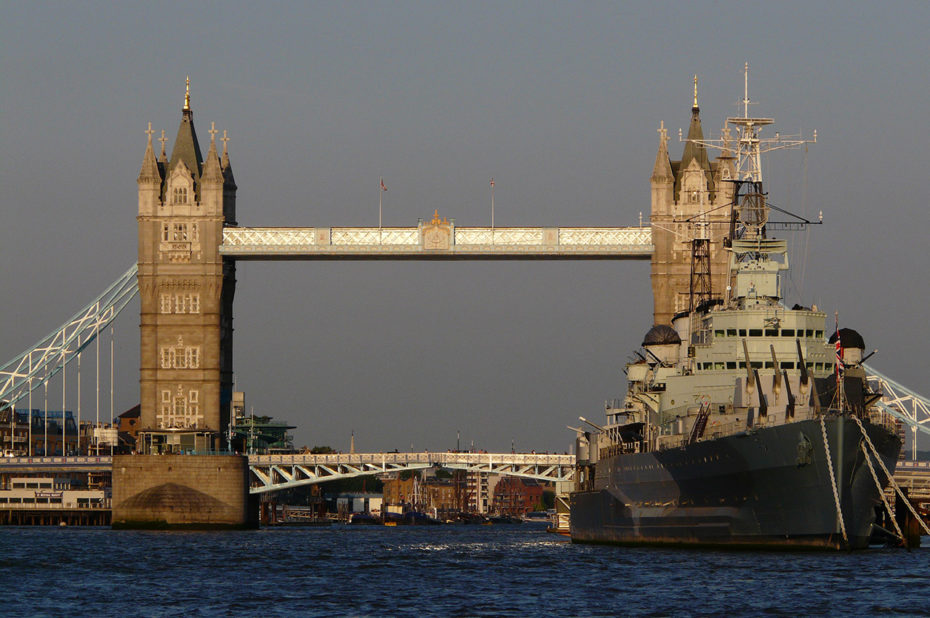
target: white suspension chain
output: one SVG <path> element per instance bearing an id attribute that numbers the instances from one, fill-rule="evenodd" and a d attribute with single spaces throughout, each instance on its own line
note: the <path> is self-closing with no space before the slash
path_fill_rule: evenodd
<path id="1" fill-rule="evenodd" d="M 832 460 L 825 424 L 823 416 L 820 416 L 820 421 L 826 456 L 836 510 L 839 523 L 843 539 L 847 546 L 849 544 L 840 502 Z"/>
<path id="2" fill-rule="evenodd" d="M 880 482 L 871 462 L 871 458 L 864 442 L 860 442 L 860 446 L 865 456 L 865 459 L 882 501 L 898 535 L 899 539 L 904 539 L 904 536 L 897 522 Z"/>
<path id="3" fill-rule="evenodd" d="M 894 479 L 885 466 L 880 457 L 877 450 L 873 444 L 860 420 L 855 416 L 851 417 L 857 424 L 866 442 L 896 493 L 901 497 L 902 501 L 923 529 L 926 534 L 930 536 L 930 528 L 917 513 Z"/>

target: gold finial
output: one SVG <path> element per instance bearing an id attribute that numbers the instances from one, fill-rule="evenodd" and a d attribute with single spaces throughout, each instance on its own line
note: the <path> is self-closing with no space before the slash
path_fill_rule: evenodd
<path id="1" fill-rule="evenodd" d="M 696 108 L 698 107 L 697 94 L 697 90 L 698 78 L 696 74 L 695 73 L 693 80 L 694 86 L 694 90 L 693 107 Z"/>
<path id="2" fill-rule="evenodd" d="M 219 131 L 215 129 L 215 122 L 211 120 L 211 128 L 208 132 L 211 136 L 211 145 L 215 146 L 215 136 L 218 132 Z"/>
<path id="3" fill-rule="evenodd" d="M 147 134 L 148 138 L 148 142 L 151 146 L 152 140 L 152 135 L 154 131 L 151 127 L 151 122 L 148 122 L 148 127 L 146 131 L 144 132 Z"/>
<path id="4" fill-rule="evenodd" d="M 667 141 L 668 138 L 667 134 L 667 130 L 664 126 L 664 120 L 660 122 L 660 127 L 657 131 L 659 132 L 660 136 L 661 143 L 664 145 Z"/>
<path id="5" fill-rule="evenodd" d="M 186 86 L 185 101 L 183 109 L 185 111 L 190 111 L 190 79 L 188 74 L 186 81 Z"/>
<path id="6" fill-rule="evenodd" d="M 435 209 L 433 218 L 430 223 L 433 225 L 442 225 L 440 224 L 446 225 L 449 223 L 447 218 L 443 217 L 441 219 L 438 213 L 438 209 Z"/>
<path id="7" fill-rule="evenodd" d="M 223 136 L 221 139 L 224 145 L 223 147 L 224 149 L 224 153 L 226 152 L 227 148 L 227 141 L 228 143 L 229 139 L 227 136 L 227 130 L 223 130 Z"/>

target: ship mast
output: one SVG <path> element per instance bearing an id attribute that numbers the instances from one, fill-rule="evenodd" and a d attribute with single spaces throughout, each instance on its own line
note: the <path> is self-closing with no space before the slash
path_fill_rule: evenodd
<path id="1" fill-rule="evenodd" d="M 781 243 L 766 242 L 766 227 L 769 223 L 770 206 L 763 190 L 762 155 L 772 151 L 798 147 L 808 143 L 817 143 L 817 134 L 815 130 L 811 139 L 805 139 L 799 136 L 782 136 L 777 132 L 772 138 L 765 138 L 760 135 L 763 128 L 774 123 L 773 118 L 749 116 L 749 106 L 754 103 L 748 94 L 749 69 L 748 62 L 744 64 L 744 92 L 741 100 L 743 115 L 727 118 L 727 127 L 733 127 L 736 133 L 735 140 L 730 139 L 729 130 L 725 130 L 722 138 L 714 140 L 685 140 L 706 147 L 717 149 L 730 156 L 735 142 L 735 178 L 729 180 L 735 184 L 730 229 L 724 245 L 732 250 L 731 278 L 738 265 L 747 262 L 768 261 L 769 254 L 786 252 Z M 797 220 L 788 225 L 798 224 L 802 225 L 814 223 L 790 213 L 785 213 Z M 728 286 L 728 301 L 732 286 Z"/>

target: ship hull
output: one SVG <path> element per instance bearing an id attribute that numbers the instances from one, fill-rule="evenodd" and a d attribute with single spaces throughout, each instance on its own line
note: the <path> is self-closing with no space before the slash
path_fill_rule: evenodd
<path id="1" fill-rule="evenodd" d="M 868 545 L 876 508 L 882 501 L 859 444 L 864 440 L 858 426 L 849 418 L 833 418 L 825 421 L 841 510 L 848 541 L 843 541 L 820 422 L 811 420 L 764 428 L 657 452 L 618 455 L 600 460 L 596 465 L 593 490 L 574 492 L 571 499 L 571 537 L 573 542 L 636 545 L 710 546 L 829 549 L 862 548 Z M 887 468 L 893 472 L 901 441 L 888 430 L 865 422 L 864 426 Z M 884 474 L 873 461 L 879 479 L 885 484 Z"/>

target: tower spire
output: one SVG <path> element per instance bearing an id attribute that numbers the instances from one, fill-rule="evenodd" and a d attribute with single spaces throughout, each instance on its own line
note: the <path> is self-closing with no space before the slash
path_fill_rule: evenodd
<path id="1" fill-rule="evenodd" d="M 698 77 L 695 73 L 693 80 L 694 88 L 693 109 L 698 109 L 697 91 L 698 85 Z"/>
<path id="2" fill-rule="evenodd" d="M 148 127 L 145 133 L 147 136 L 147 144 L 143 161 L 137 181 L 140 185 L 144 183 L 151 183 L 160 184 L 161 180 L 161 175 L 154 155 L 152 137 L 154 131 L 151 126 L 151 122 L 148 122 Z"/>
<path id="3" fill-rule="evenodd" d="M 163 163 L 167 161 L 166 154 L 166 148 L 165 146 L 167 141 L 164 128 L 161 131 L 161 136 L 159 140 L 161 144 L 161 154 L 159 160 Z"/>
<path id="4" fill-rule="evenodd" d="M 186 85 L 185 100 L 184 104 L 183 111 L 191 111 L 190 102 L 190 79 L 189 74 L 186 78 Z"/>

